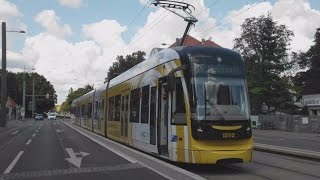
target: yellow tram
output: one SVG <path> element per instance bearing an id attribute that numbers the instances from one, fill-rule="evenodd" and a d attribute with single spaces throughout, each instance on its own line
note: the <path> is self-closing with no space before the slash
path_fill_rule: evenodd
<path id="1" fill-rule="evenodd" d="M 239 54 L 229 49 L 199 46 L 195 47 L 181 47 L 154 50 L 149 58 L 111 80 L 102 86 L 73 101 L 72 108 L 76 118 L 75 124 L 111 139 L 146 152 L 154 154 L 172 161 L 199 164 L 208 164 L 240 162 L 250 162 L 252 158 L 253 141 L 250 122 L 248 96 L 245 72 L 245 62 Z"/>

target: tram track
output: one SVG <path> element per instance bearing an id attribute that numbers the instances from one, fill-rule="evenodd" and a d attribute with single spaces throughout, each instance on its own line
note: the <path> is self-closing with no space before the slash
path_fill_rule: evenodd
<path id="1" fill-rule="evenodd" d="M 318 162 L 311 161 L 298 159 L 294 158 L 290 158 L 283 156 L 265 153 L 256 152 L 255 158 L 252 163 L 228 164 L 218 165 L 200 166 L 193 168 L 188 168 L 188 170 L 193 172 L 209 180 L 214 179 L 235 179 L 233 178 L 242 179 L 267 179 L 265 180 L 276 179 L 320 179 L 320 172 L 317 170 L 319 166 Z"/>

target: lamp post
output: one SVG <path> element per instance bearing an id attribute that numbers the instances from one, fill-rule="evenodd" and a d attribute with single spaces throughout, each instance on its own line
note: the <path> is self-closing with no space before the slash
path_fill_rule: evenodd
<path id="1" fill-rule="evenodd" d="M 5 127 L 6 125 L 6 99 L 7 94 L 6 81 L 6 23 L 4 22 L 2 22 L 2 63 L 1 80 L 1 120 L 0 125 L 1 127 Z"/>
<path id="2" fill-rule="evenodd" d="M 7 76 L 6 69 L 6 32 L 12 32 L 25 33 L 25 31 L 6 31 L 6 23 L 4 22 L 2 22 L 2 62 L 1 81 L 1 116 L 0 127 L 5 127 L 7 122 L 6 121 L 6 106 L 7 96 L 6 77 Z"/>

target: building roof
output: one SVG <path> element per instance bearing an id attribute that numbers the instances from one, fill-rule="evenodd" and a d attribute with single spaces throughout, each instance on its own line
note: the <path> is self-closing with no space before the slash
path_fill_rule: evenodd
<path id="1" fill-rule="evenodd" d="M 185 46 L 205 46 L 218 47 L 222 47 L 214 42 L 214 40 L 213 42 L 211 36 L 208 40 L 202 39 L 202 41 L 200 41 L 193 37 L 189 35 L 187 35 L 184 45 Z M 179 41 L 180 43 L 181 38 L 176 38 L 176 42 L 171 45 L 170 46 L 170 47 L 174 47 L 179 46 Z"/>

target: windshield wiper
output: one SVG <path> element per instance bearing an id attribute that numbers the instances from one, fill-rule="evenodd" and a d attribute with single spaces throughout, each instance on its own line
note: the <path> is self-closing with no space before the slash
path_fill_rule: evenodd
<path id="1" fill-rule="evenodd" d="M 208 103 L 218 116 L 220 120 L 225 120 L 225 119 L 216 107 L 215 104 L 214 104 L 210 101 L 208 100 L 206 94 L 207 96 L 206 91 L 206 87 L 204 83 L 204 92 L 205 108 L 205 114 L 204 119 L 206 119 L 206 115 L 207 115 L 206 111 L 206 107 L 208 106 L 206 106 Z"/>
<path id="2" fill-rule="evenodd" d="M 221 120 L 225 120 L 225 118 L 223 116 L 216 107 L 215 104 L 214 104 L 210 101 L 207 99 L 206 100 L 206 104 L 209 104 L 211 107 L 213 109 L 220 119 Z"/>

